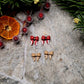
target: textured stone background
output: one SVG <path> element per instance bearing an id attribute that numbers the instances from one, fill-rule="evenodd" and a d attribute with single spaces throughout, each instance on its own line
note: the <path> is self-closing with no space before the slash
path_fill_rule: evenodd
<path id="1" fill-rule="evenodd" d="M 81 41 L 79 40 L 80 36 L 79 32 L 71 30 L 74 28 L 73 20 L 70 16 L 69 14 L 62 10 L 54 4 L 52 2 L 50 11 L 46 13 L 44 11 L 45 17 L 45 19 L 41 21 L 38 20 L 36 16 L 37 12 L 35 15 L 33 15 L 35 21 L 34 22 L 28 29 L 29 29 L 29 33 L 27 37 L 25 36 L 22 37 L 20 33 L 20 36 L 19 34 L 21 41 L 20 45 L 16 45 L 11 41 L 6 41 L 5 44 L 6 46 L 4 50 L 0 50 L 0 84 L 84 84 L 84 47 Z M 30 35 L 38 36 L 41 38 L 42 35 L 51 35 L 51 41 L 49 45 L 45 44 L 43 47 L 41 44 L 41 39 L 38 43 L 38 46 L 30 46 Z M 50 51 L 54 51 L 54 55 L 52 58 L 52 60 L 45 60 L 44 53 L 45 50 Z M 41 53 L 41 57 L 39 61 L 40 62 L 33 62 L 31 55 L 31 53 Z M 25 15 L 24 13 L 20 13 L 16 16 L 23 20 L 27 17 Z M 22 25 L 21 23 L 21 27 L 22 29 Z"/>

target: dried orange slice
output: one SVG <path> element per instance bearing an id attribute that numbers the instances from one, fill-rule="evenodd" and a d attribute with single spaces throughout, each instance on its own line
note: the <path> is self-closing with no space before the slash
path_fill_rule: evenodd
<path id="1" fill-rule="evenodd" d="M 7 16 L 4 16 L 0 17 L 0 36 L 4 38 L 9 40 L 13 38 L 15 36 L 19 34 L 20 26 L 20 24 L 12 17 Z"/>

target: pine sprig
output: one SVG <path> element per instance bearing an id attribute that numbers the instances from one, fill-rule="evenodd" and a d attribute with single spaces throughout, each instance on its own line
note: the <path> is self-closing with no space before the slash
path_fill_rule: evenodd
<path id="1" fill-rule="evenodd" d="M 34 4 L 34 0 L 0 0 L 0 15 L 6 14 L 4 13 L 6 9 L 7 11 L 9 8 L 10 12 L 12 10 L 19 9 L 21 10 L 22 8 L 22 11 L 24 7 L 24 10 L 28 8 L 29 7 L 33 8 L 32 7 L 33 4 L 34 6 L 33 2 Z M 45 0 L 39 0 L 39 4 L 40 6 L 42 2 L 43 3 Z M 16 10 L 16 11 L 17 11 L 18 10 Z"/>
<path id="2" fill-rule="evenodd" d="M 77 23 L 75 28 L 74 29 L 80 30 L 83 34 L 84 32 L 84 0 L 52 0 L 55 1 L 58 6 L 61 6 L 62 9 L 68 11 L 74 18 L 78 18 L 80 21 Z"/>

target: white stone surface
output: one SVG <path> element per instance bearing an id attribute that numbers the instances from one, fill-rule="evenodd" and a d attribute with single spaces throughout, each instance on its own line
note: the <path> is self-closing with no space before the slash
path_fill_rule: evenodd
<path id="1" fill-rule="evenodd" d="M 34 16 L 33 14 L 34 22 L 28 29 L 29 29 L 29 33 L 27 37 L 25 36 L 22 37 L 20 34 L 21 42 L 19 45 L 14 45 L 12 41 L 6 42 L 5 43 L 6 47 L 4 50 L 0 50 L 0 84 L 84 84 L 84 48 L 82 43 L 79 39 L 80 35 L 79 32 L 73 31 L 72 31 L 74 27 L 73 20 L 73 19 L 69 14 L 62 10 L 54 4 L 51 4 L 51 8 L 49 12 L 44 12 L 45 16 L 45 19 L 41 21 L 39 21 L 36 17 L 36 13 Z M 30 46 L 30 35 L 39 36 L 40 38 L 40 39 L 37 46 L 35 48 L 35 44 L 34 46 Z M 51 37 L 51 41 L 49 45 L 45 44 L 42 47 L 41 40 L 41 36 L 44 35 L 50 35 Z M 45 60 L 44 53 L 45 50 L 50 51 L 54 51 L 54 55 L 52 58 L 52 60 L 46 59 L 48 60 Z M 33 62 L 33 60 L 31 56 L 31 53 L 41 53 L 41 57 L 39 61 L 40 62 Z M 7 83 L 3 81 L 3 76 L 9 80 L 18 81 L 17 83 L 13 83 L 12 81 Z M 23 18 L 27 17 L 25 15 L 20 13 L 17 16 L 22 19 L 23 16 Z M 22 29 L 22 25 L 21 23 L 21 27 Z"/>

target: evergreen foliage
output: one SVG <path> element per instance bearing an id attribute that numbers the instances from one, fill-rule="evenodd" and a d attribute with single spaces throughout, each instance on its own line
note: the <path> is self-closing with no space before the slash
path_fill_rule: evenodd
<path id="1" fill-rule="evenodd" d="M 75 18 L 76 18 L 80 19 L 79 23 L 75 25 L 77 26 L 73 29 L 75 29 L 80 30 L 82 34 L 83 32 L 84 34 L 84 0 L 52 0 L 55 1 L 58 6 L 61 6 L 62 9 L 67 11 Z"/>
<path id="2" fill-rule="evenodd" d="M 0 0 L 0 15 L 5 15 L 3 14 L 9 15 L 7 14 L 8 12 L 11 13 L 13 11 L 21 11 L 30 9 L 33 10 L 35 6 L 34 1 L 35 0 Z M 46 0 L 39 0 L 39 3 L 35 5 L 37 6 L 41 6 L 41 4 Z M 33 6 L 34 6 L 34 7 L 33 8 Z"/>

